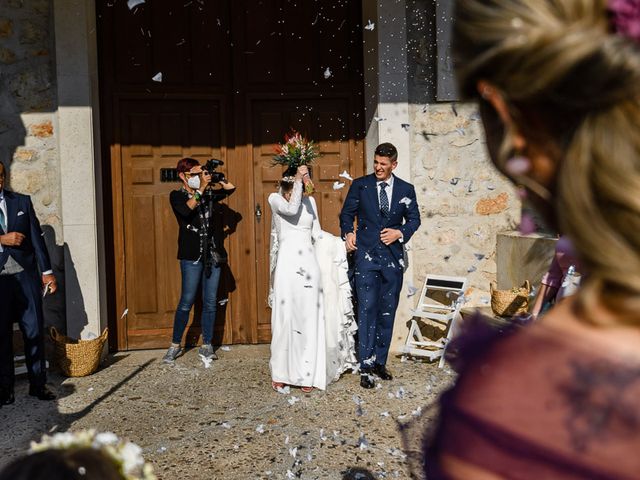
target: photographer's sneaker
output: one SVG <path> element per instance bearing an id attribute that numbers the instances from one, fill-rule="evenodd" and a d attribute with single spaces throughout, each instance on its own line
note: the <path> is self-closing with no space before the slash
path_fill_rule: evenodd
<path id="1" fill-rule="evenodd" d="M 211 344 L 204 344 L 198 349 L 198 354 L 203 357 L 208 359 L 217 360 L 218 358 L 216 354 L 214 353 L 213 348 Z"/>
<path id="2" fill-rule="evenodd" d="M 168 364 L 172 364 L 174 363 L 176 358 L 182 353 L 182 350 L 180 346 L 170 346 L 166 353 L 165 354 L 162 359 L 162 362 Z"/>

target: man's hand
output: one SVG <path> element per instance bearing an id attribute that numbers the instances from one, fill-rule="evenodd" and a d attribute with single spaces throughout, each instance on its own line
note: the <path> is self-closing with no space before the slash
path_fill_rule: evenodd
<path id="1" fill-rule="evenodd" d="M 393 243 L 399 239 L 403 236 L 401 231 L 396 229 L 386 228 L 381 231 L 380 238 L 385 245 L 389 245 Z"/>
<path id="2" fill-rule="evenodd" d="M 42 275 L 42 282 L 43 290 L 48 287 L 48 292 L 45 292 L 51 294 L 52 294 L 56 292 L 57 288 L 57 284 L 55 276 L 53 274 L 50 274 L 46 275 Z"/>
<path id="3" fill-rule="evenodd" d="M 21 245 L 25 237 L 22 233 L 16 232 L 10 232 L 4 235 L 0 235 L 0 244 L 4 246 L 16 247 Z"/>
<path id="4" fill-rule="evenodd" d="M 348 252 L 352 252 L 356 250 L 357 249 L 356 242 L 356 234 L 353 232 L 351 232 L 346 234 L 345 240 L 346 244 L 346 248 Z"/>

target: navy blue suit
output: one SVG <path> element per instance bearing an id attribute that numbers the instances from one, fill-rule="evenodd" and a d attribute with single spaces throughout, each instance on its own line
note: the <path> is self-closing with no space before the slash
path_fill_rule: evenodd
<path id="1" fill-rule="evenodd" d="M 355 284 L 358 307 L 358 317 L 359 359 L 363 368 L 371 367 L 371 360 L 375 357 L 375 363 L 382 365 L 386 364 L 403 277 L 403 246 L 401 241 L 396 241 L 389 245 L 384 245 L 380 239 L 380 233 L 385 227 L 400 230 L 403 235 L 403 242 L 408 241 L 421 224 L 414 186 L 394 176 L 392 197 L 389 203 L 389 211 L 386 216 L 380 211 L 379 198 L 375 175 L 371 174 L 354 180 L 346 197 L 340 216 L 341 229 L 343 238 L 349 233 L 354 231 L 354 222 L 357 218 L 355 262 Z"/>
<path id="2" fill-rule="evenodd" d="M 24 270 L 11 275 L 0 275 L 0 388 L 13 389 L 14 375 L 12 339 L 13 322 L 18 321 L 24 337 L 26 362 L 31 385 L 38 387 L 46 383 L 46 369 L 43 332 L 44 326 L 42 307 L 42 283 L 40 273 L 51 270 L 51 265 L 39 222 L 36 216 L 29 196 L 5 190 L 4 194 L 7 210 L 7 232 L 0 233 L 17 232 L 22 233 L 25 237 L 21 245 L 16 247 L 2 246 L 3 250 L 0 254 L 0 271 L 5 267 L 9 254 Z"/>

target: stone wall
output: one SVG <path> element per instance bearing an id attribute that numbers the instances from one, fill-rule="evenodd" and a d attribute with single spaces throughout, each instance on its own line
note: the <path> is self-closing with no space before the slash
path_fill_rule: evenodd
<path id="1" fill-rule="evenodd" d="M 425 105 L 411 105 L 410 110 L 412 131 L 411 144 L 413 182 L 416 187 L 423 225 L 412 241 L 415 268 L 414 272 L 416 287 L 421 285 L 427 273 L 467 276 L 471 287 L 468 292 L 472 304 L 484 304 L 488 298 L 489 282 L 496 279 L 496 233 L 514 228 L 519 221 L 520 205 L 513 188 L 493 167 L 487 156 L 481 123 L 474 107 L 468 104 L 437 103 Z"/>
<path id="2" fill-rule="evenodd" d="M 56 124 L 57 98 L 51 4 L 50 0 L 1 0 L 0 5 L 0 159 L 8 169 L 8 189 L 31 196 L 37 216 L 43 226 L 54 269 L 58 274 L 63 268 L 62 246 L 62 233 L 60 187 L 60 172 Z M 64 327 L 63 293 L 45 302 L 47 322 Z M 59 281 L 63 280 L 63 275 L 57 274 Z"/>

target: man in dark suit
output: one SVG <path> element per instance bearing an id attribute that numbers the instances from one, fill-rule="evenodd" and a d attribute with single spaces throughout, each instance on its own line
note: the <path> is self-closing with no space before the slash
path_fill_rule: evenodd
<path id="1" fill-rule="evenodd" d="M 27 369 L 30 385 L 29 394 L 43 400 L 51 400 L 56 398 L 54 393 L 46 386 L 46 372 L 42 299 L 44 294 L 55 292 L 57 288 L 39 222 L 36 216 L 29 196 L 9 191 L 4 188 L 6 176 L 5 166 L 0 161 L 0 406 L 14 403 L 14 371 L 12 342 L 14 320 L 18 322 L 23 335 Z"/>
<path id="2" fill-rule="evenodd" d="M 357 179 L 352 183 L 340 214 L 341 230 L 348 251 L 355 252 L 355 283 L 358 308 L 358 350 L 361 372 L 361 387 L 372 388 L 376 386 L 371 373 L 384 380 L 391 380 L 392 376 L 385 366 L 392 335 L 394 320 L 402 284 L 404 267 L 403 243 L 408 241 L 421 224 L 414 186 L 391 174 L 397 166 L 397 150 L 391 143 L 384 143 L 375 148 L 374 173 Z M 353 229 L 357 217 L 357 234 Z"/>

